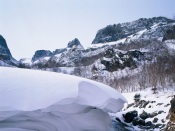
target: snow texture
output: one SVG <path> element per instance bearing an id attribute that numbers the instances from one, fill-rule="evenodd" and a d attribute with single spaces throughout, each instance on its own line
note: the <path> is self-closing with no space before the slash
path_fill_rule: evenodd
<path id="1" fill-rule="evenodd" d="M 31 130 L 48 131 L 80 131 L 84 130 L 89 131 L 108 131 L 113 129 L 110 126 L 111 119 L 108 112 L 116 112 L 123 108 L 124 104 L 128 101 L 119 93 L 117 91 L 106 85 L 89 80 L 73 76 L 62 74 L 43 71 L 31 70 L 14 68 L 4 67 L 0 67 L 0 131 L 27 131 Z"/>

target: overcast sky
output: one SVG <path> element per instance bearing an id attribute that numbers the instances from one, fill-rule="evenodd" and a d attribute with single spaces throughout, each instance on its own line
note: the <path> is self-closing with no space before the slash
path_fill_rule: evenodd
<path id="1" fill-rule="evenodd" d="M 31 58 L 36 50 L 42 49 L 54 51 L 56 49 L 66 47 L 68 42 L 75 38 L 79 39 L 83 46 L 88 47 L 91 43 L 95 36 L 97 31 L 102 28 L 110 24 L 118 23 L 123 22 L 129 22 L 141 18 L 146 18 L 160 16 L 165 16 L 171 18 L 175 15 L 175 0 L 0 0 L 0 34 L 5 38 L 13 56 L 18 60 L 21 58 Z"/>

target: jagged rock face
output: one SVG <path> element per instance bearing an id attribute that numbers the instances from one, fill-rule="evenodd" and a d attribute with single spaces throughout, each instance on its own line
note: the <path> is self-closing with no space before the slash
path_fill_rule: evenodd
<path id="1" fill-rule="evenodd" d="M 0 60 L 10 60 L 12 56 L 8 47 L 6 43 L 6 41 L 0 34 Z"/>
<path id="2" fill-rule="evenodd" d="M 163 41 L 168 40 L 175 39 L 175 25 L 173 26 L 171 27 L 173 28 L 168 29 L 165 34 L 163 40 Z"/>
<path id="3" fill-rule="evenodd" d="M 32 61 L 34 61 L 41 58 L 46 57 L 50 57 L 53 53 L 51 51 L 47 50 L 38 50 L 38 52 L 37 50 L 32 58 Z"/>
<path id="4" fill-rule="evenodd" d="M 170 101 L 171 105 L 171 107 L 169 111 L 169 113 L 167 117 L 167 118 L 171 120 L 169 121 L 165 130 L 166 131 L 174 131 L 175 129 L 175 95 L 174 98 Z"/>
<path id="5" fill-rule="evenodd" d="M 119 52 L 115 52 L 113 48 L 112 49 L 108 49 L 105 53 L 103 59 L 102 58 L 101 63 L 105 66 L 107 71 L 111 72 L 116 71 L 119 69 L 123 69 L 127 67 L 134 68 L 138 67 L 137 66 L 137 61 L 145 60 L 144 59 L 144 53 L 136 50 L 134 51 L 129 51 L 125 53 Z"/>
<path id="6" fill-rule="evenodd" d="M 115 41 L 125 38 L 130 37 L 132 34 L 133 36 L 138 35 L 136 34 L 140 31 L 146 30 L 145 31 L 142 35 L 137 36 L 141 39 L 146 39 L 163 37 L 164 33 L 165 35 L 166 30 L 170 28 L 172 26 L 168 24 L 170 24 L 175 22 L 175 20 L 168 19 L 164 17 L 156 17 L 152 18 L 148 18 L 150 19 L 142 18 L 141 19 L 131 22 L 119 24 L 109 25 L 106 27 L 98 31 L 95 38 L 92 43 L 93 44 L 103 43 Z"/>
<path id="7" fill-rule="evenodd" d="M 75 39 L 69 42 L 67 46 L 69 48 L 80 48 L 84 49 L 80 42 L 76 37 Z"/>
<path id="8" fill-rule="evenodd" d="M 63 52 L 67 50 L 68 49 L 65 48 L 61 49 L 56 49 L 53 53 L 54 55 L 63 53 Z"/>
<path id="9" fill-rule="evenodd" d="M 6 41 L 3 37 L 3 36 L 0 35 L 0 66 L 17 66 L 18 64 L 18 62 L 13 58 L 9 49 L 7 45 Z"/>

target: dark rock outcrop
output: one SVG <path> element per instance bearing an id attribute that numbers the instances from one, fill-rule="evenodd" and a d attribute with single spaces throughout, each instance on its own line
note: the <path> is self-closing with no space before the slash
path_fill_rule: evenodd
<path id="1" fill-rule="evenodd" d="M 141 118 L 145 120 L 145 119 L 149 118 L 149 116 L 147 112 L 143 111 L 139 116 Z"/>
<path id="2" fill-rule="evenodd" d="M 3 38 L 4 37 L 0 35 L 0 66 L 17 66 L 18 62 L 13 58 L 9 49 L 7 45 L 6 40 Z"/>
<path id="3" fill-rule="evenodd" d="M 62 53 L 68 49 L 64 48 L 62 49 L 56 49 L 53 53 L 53 55 L 61 54 Z"/>
<path id="4" fill-rule="evenodd" d="M 131 68 L 133 69 L 137 67 L 137 62 L 144 59 L 144 53 L 141 52 L 136 50 L 134 51 L 129 51 L 125 53 L 119 52 L 115 52 L 113 48 L 106 50 L 106 51 L 104 55 L 103 59 L 101 59 L 101 63 L 105 66 L 107 71 L 111 72 L 116 71 L 119 69 L 123 69 L 127 67 Z"/>
<path id="5" fill-rule="evenodd" d="M 171 105 L 168 116 L 167 115 L 167 119 L 169 119 L 169 121 L 166 127 L 165 131 L 175 131 L 175 95 L 174 98 L 170 101 Z"/>
<path id="6" fill-rule="evenodd" d="M 125 113 L 127 114 L 123 114 L 123 115 L 125 122 L 130 123 L 134 120 L 134 118 L 138 116 L 138 112 L 136 111 L 131 111 L 129 112 Z"/>
<path id="7" fill-rule="evenodd" d="M 10 60 L 12 56 L 10 51 L 6 43 L 6 41 L 0 34 L 0 60 Z"/>
<path id="8" fill-rule="evenodd" d="M 79 48 L 84 49 L 80 42 L 76 37 L 75 39 L 69 42 L 67 46 L 69 48 Z"/>
<path id="9" fill-rule="evenodd" d="M 52 56 L 53 53 L 51 51 L 47 50 L 37 50 L 32 58 L 32 61 L 34 61 L 41 58 L 45 57 L 49 57 Z"/>
<path id="10" fill-rule="evenodd" d="M 173 26 L 165 32 L 165 34 L 163 38 L 163 41 L 168 40 L 175 39 L 175 25 Z"/>

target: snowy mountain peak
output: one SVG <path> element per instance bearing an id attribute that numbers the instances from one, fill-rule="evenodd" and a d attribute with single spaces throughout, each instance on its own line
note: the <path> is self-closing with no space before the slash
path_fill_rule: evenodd
<path id="1" fill-rule="evenodd" d="M 125 38 L 132 37 L 136 35 L 140 32 L 143 32 L 135 40 L 155 38 L 157 39 L 164 36 L 164 35 L 166 31 L 167 30 L 172 27 L 173 23 L 175 23 L 175 20 L 169 19 L 165 17 L 154 17 L 152 18 L 141 18 L 135 21 L 131 22 L 114 24 L 115 25 L 109 25 L 104 28 L 99 30 L 97 33 L 95 38 L 92 43 L 93 44 L 103 43 L 117 41 Z"/>
<path id="2" fill-rule="evenodd" d="M 1 55 L 0 59 L 8 59 L 9 61 L 10 57 L 12 57 L 12 56 L 8 47 L 6 43 L 6 40 L 2 37 L 4 36 L 0 35 L 0 55 Z"/>
<path id="3" fill-rule="evenodd" d="M 17 61 L 13 58 L 9 49 L 7 45 L 6 40 L 2 37 L 4 36 L 0 35 L 0 66 L 4 66 L 17 65 Z"/>
<path id="4" fill-rule="evenodd" d="M 37 50 L 32 58 L 32 61 L 34 61 L 41 58 L 45 57 L 49 57 L 52 56 L 53 53 L 51 51 L 47 50 Z"/>
<path id="5" fill-rule="evenodd" d="M 75 39 L 69 42 L 67 46 L 69 48 L 79 48 L 84 49 L 80 42 L 76 37 Z"/>

